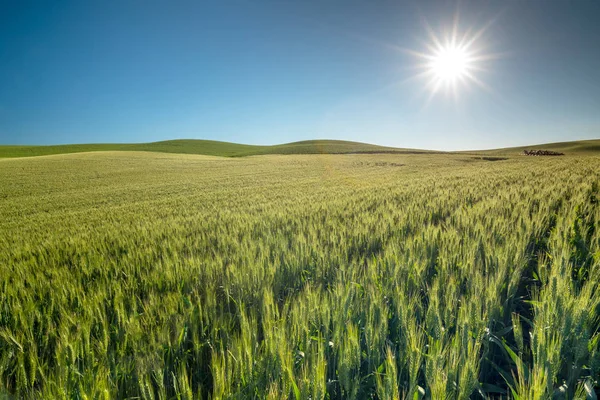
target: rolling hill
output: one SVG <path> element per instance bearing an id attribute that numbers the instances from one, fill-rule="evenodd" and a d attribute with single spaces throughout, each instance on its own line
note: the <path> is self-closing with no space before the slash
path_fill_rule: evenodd
<path id="1" fill-rule="evenodd" d="M 520 154 L 525 150 L 547 150 L 565 153 L 567 155 L 600 155 L 600 139 L 595 139 L 593 140 L 586 140 L 552 143 L 515 147 L 475 151 L 471 151 L 468 153 L 479 153 L 493 155 L 513 155 Z"/>
<path id="2" fill-rule="evenodd" d="M 10 158 L 97 151 L 142 151 L 193 154 L 232 157 L 272 154 L 337 154 L 360 153 L 402 153 L 413 152 L 424 153 L 429 152 L 424 150 L 405 149 L 381 146 L 357 142 L 333 140 L 317 140 L 303 141 L 270 146 L 250 145 L 207 140 L 193 140 L 174 140 L 135 144 L 85 144 L 38 146 L 0 146 L 0 158 Z"/>
<path id="3" fill-rule="evenodd" d="M 206 140 L 170 140 L 158 142 L 134 144 L 83 144 L 61 145 L 39 146 L 0 146 L 0 158 L 28 157 L 34 156 L 100 151 L 143 151 L 173 153 L 195 154 L 219 156 L 238 156 L 261 151 L 265 146 L 257 146 Z"/>
<path id="4" fill-rule="evenodd" d="M 38 146 L 16 146 L 10 145 L 0 146 L 0 158 L 11 158 L 98 151 L 141 151 L 206 155 L 214 156 L 233 157 L 273 154 L 344 154 L 365 153 L 369 154 L 382 153 L 445 153 L 435 151 L 389 147 L 358 142 L 335 140 L 316 140 L 302 141 L 276 145 L 251 145 L 208 140 L 185 139 L 133 144 L 81 144 Z M 485 150 L 477 150 L 457 152 L 463 154 L 509 155 L 518 155 L 524 150 L 541 149 L 562 152 L 568 155 L 600 155 L 600 139 L 590 140 L 574 141 Z"/>

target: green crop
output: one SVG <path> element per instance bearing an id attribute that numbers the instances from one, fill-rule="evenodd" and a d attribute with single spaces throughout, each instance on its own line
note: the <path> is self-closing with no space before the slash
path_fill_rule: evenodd
<path id="1" fill-rule="evenodd" d="M 101 399 L 124 398 L 163 399 L 365 399 L 457 399 L 480 398 L 547 399 L 594 399 L 600 372 L 600 229 L 600 160 L 596 157 L 516 157 L 492 162 L 466 155 L 295 155 L 230 158 L 120 151 L 0 160 L 0 395 L 34 399 Z"/>

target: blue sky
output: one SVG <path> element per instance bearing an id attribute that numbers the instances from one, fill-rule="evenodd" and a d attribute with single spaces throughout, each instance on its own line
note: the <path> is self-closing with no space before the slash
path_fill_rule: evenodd
<path id="1" fill-rule="evenodd" d="M 485 148 L 600 137 L 600 2 L 593 0 L 400 2 L 396 1 L 291 1 L 214 1 L 85 1 L 37 2 L 0 0 L 0 144 L 40 144 L 156 141 L 179 138 L 211 139 L 256 144 L 272 144 L 319 138 L 354 140 L 391 146 L 448 150 Z M 443 91 L 430 98 L 424 79 L 413 79 L 419 60 L 405 50 L 424 51 L 428 38 L 425 21 L 440 35 L 449 30 L 458 9 L 460 31 L 481 28 L 494 21 L 476 43 L 483 53 L 502 55 L 485 62 L 486 70 L 475 73 L 488 89 L 472 84 L 459 87 L 457 99 Z"/>

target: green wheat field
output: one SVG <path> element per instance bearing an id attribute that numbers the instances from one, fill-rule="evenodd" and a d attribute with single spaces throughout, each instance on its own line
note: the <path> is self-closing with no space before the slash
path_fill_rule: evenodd
<path id="1" fill-rule="evenodd" d="M 360 148 L 350 142 L 324 144 L 312 153 L 357 153 L 353 154 L 303 154 L 282 144 L 277 150 L 231 147 L 204 155 L 140 147 L 60 149 L 2 147 L 0 163 L 0 399 L 320 399 L 595 399 L 600 377 L 600 157 L 595 148 L 556 157 L 524 157 L 516 149 L 477 154 L 427 154 L 395 149 Z M 329 146 L 349 146 L 333 152 Z"/>

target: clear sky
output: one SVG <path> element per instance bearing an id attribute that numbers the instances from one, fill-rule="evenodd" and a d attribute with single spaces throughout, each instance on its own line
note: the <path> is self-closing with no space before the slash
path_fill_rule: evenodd
<path id="1" fill-rule="evenodd" d="M 354 140 L 391 146 L 450 150 L 499 147 L 600 137 L 600 1 L 592 0 L 402 2 L 398 1 L 127 1 L 0 1 L 0 144 L 40 144 L 156 141 L 179 138 L 210 139 L 255 144 L 272 144 L 319 138 Z M 422 62 L 409 51 L 427 52 L 426 44 L 431 43 L 426 25 L 442 39 L 452 26 L 457 9 L 459 34 L 488 27 L 475 44 L 480 53 L 496 56 L 480 64 L 486 70 L 472 72 L 487 88 L 471 83 L 458 86 L 455 96 L 442 90 L 432 96 L 425 79 L 409 79 L 419 72 L 415 67 Z"/>

